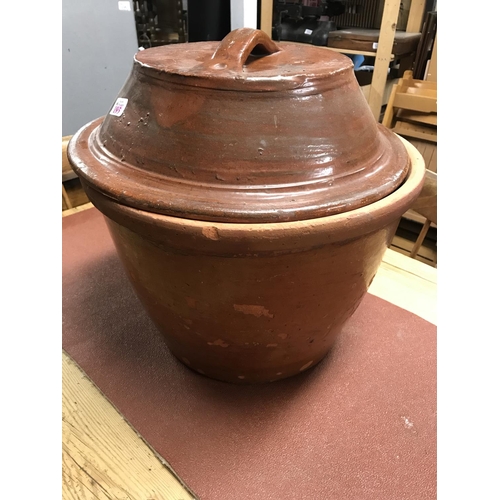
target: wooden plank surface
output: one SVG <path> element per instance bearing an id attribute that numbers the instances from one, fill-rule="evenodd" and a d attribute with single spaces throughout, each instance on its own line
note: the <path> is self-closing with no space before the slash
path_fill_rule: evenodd
<path id="1" fill-rule="evenodd" d="M 376 56 L 376 52 L 362 51 L 350 49 L 337 48 L 333 47 L 325 46 L 314 46 L 315 49 L 320 49 L 346 54 L 356 54 L 374 57 Z M 311 45 L 311 44 L 303 42 L 289 41 L 284 40 L 278 43 L 283 44 L 300 44 Z M 395 56 L 392 54 L 390 54 L 390 60 L 394 60 Z"/>
<path id="2" fill-rule="evenodd" d="M 429 265 L 390 249 L 385 252 L 383 261 L 369 289 L 370 293 L 390 302 L 415 314 L 432 323 L 437 325 L 437 269 Z"/>
<path id="3" fill-rule="evenodd" d="M 426 140 L 432 142 L 437 143 L 437 131 L 436 127 L 398 121 L 393 129 L 395 133 L 402 136 L 406 138 L 412 138 Z"/>
<path id="4" fill-rule="evenodd" d="M 437 114 L 431 113 L 433 114 L 421 113 L 409 110 L 400 109 L 397 113 L 397 118 L 404 121 L 415 123 L 425 124 L 428 125 L 437 126 Z"/>
<path id="5" fill-rule="evenodd" d="M 338 48 L 334 47 L 323 47 L 323 46 L 320 48 L 324 48 L 337 52 L 347 54 L 362 55 L 366 56 L 375 57 L 377 53 L 375 52 L 367 51 L 363 51 L 351 49 Z M 394 54 L 390 54 L 390 59 L 391 61 L 395 59 L 395 58 Z"/>
<path id="6" fill-rule="evenodd" d="M 420 224 L 424 224 L 426 219 L 425 217 L 419 214 L 413 210 L 409 210 L 403 214 L 403 218 L 404 218 L 410 221 L 416 222 Z M 432 223 L 430 227 L 435 228 L 437 227 L 436 224 Z"/>
<path id="7" fill-rule="evenodd" d="M 408 16 L 408 20 L 406 28 L 406 31 L 410 33 L 416 33 L 421 32 L 426 1 L 424 0 L 412 0 Z"/>
<path id="8" fill-rule="evenodd" d="M 71 201 L 69 197 L 63 183 L 62 188 L 62 201 L 63 211 L 69 209 L 73 208 L 72 205 Z"/>
<path id="9" fill-rule="evenodd" d="M 415 82 L 415 85 L 408 86 L 403 88 L 405 93 L 414 95 L 419 96 L 431 97 L 437 100 L 437 89 L 432 87 L 435 86 L 430 82 L 423 82 L 419 83 Z"/>
<path id="10" fill-rule="evenodd" d="M 411 78 L 409 79 L 403 79 L 403 88 L 407 89 L 410 88 L 429 90 L 433 90 L 432 96 L 437 97 L 437 82 L 434 82 L 422 80 L 416 80 Z"/>
<path id="11" fill-rule="evenodd" d="M 263 31 L 272 39 L 272 29 L 273 7 L 273 0 L 260 0 L 261 11 L 260 28 Z"/>
<path id="12" fill-rule="evenodd" d="M 431 142 L 418 139 L 408 139 L 417 149 L 423 157 L 425 164 L 427 169 L 437 173 L 437 144 Z"/>
<path id="13" fill-rule="evenodd" d="M 413 258 L 428 266 L 437 267 L 437 252 L 432 248 L 422 245 L 419 249 L 416 256 Z M 401 254 L 406 257 L 410 257 L 412 250 L 414 246 L 414 242 L 402 237 L 396 235 L 391 243 L 391 249 Z"/>
<path id="14" fill-rule="evenodd" d="M 434 42 L 431 57 L 428 68 L 425 78 L 426 81 L 433 82 L 437 82 L 437 33 Z"/>
<path id="15" fill-rule="evenodd" d="M 62 217 L 65 217 L 81 211 L 83 211 L 92 208 L 94 205 L 90 202 L 83 205 L 66 210 L 62 212 Z"/>
<path id="16" fill-rule="evenodd" d="M 63 352 L 62 365 L 63 401 L 62 432 L 63 436 L 62 451 L 62 500 L 119 500 L 191 500 L 196 497 L 185 488 L 168 467 L 140 437 L 67 354 Z"/>
<path id="17" fill-rule="evenodd" d="M 382 104 L 384 90 L 392 51 L 399 12 L 400 0 L 385 0 L 384 9 L 381 25 L 380 34 L 376 56 L 370 94 L 368 102 L 373 115 L 378 122 L 379 120 Z"/>
<path id="18" fill-rule="evenodd" d="M 398 80 L 392 87 L 391 93 L 388 100 L 386 108 L 384 114 L 382 122 L 383 125 L 388 128 L 392 128 L 393 124 L 395 111 L 394 110 L 394 102 L 396 94 L 400 90 L 401 86 L 401 80 Z"/>
<path id="19" fill-rule="evenodd" d="M 62 182 L 72 179 L 76 178 L 77 174 L 72 170 L 67 154 L 67 149 L 69 141 L 72 136 L 63 136 L 62 139 Z"/>
<path id="20" fill-rule="evenodd" d="M 383 105 L 387 104 L 390 98 L 391 92 L 394 85 L 394 80 L 390 80 L 386 82 L 382 103 Z M 365 97 L 366 100 L 368 101 L 371 89 L 371 85 L 370 84 L 368 85 L 364 85 L 360 87 L 362 92 Z"/>
<path id="21" fill-rule="evenodd" d="M 79 179 L 73 179 L 63 183 L 63 188 L 69 201 L 69 206 L 63 195 L 63 201 L 62 210 L 64 211 L 69 208 L 73 208 L 87 204 L 89 200 L 83 188 Z"/>
<path id="22" fill-rule="evenodd" d="M 412 249 L 410 255 L 411 258 L 415 258 L 418 253 L 418 252 L 422 246 L 424 240 L 430 227 L 431 223 L 432 222 L 428 219 L 427 218 L 422 228 Z"/>
<path id="23" fill-rule="evenodd" d="M 394 101 L 394 107 L 423 112 L 428 113 L 437 113 L 437 99 L 434 97 L 423 95 L 419 95 L 403 93 L 398 92 L 395 96 Z"/>

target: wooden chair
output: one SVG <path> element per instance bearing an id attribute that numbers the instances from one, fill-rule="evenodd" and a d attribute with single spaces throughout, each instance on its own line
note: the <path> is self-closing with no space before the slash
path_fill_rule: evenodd
<path id="1" fill-rule="evenodd" d="M 415 258 L 417 255 L 432 223 L 437 224 L 437 173 L 427 170 L 423 188 L 421 193 L 412 207 L 413 211 L 425 217 L 425 221 L 410 254 L 410 257 Z"/>
<path id="2" fill-rule="evenodd" d="M 427 169 L 425 183 L 421 194 L 404 218 L 411 219 L 415 213 L 425 219 L 416 241 L 410 251 L 410 257 L 416 258 L 430 228 L 434 224 L 437 228 L 437 83 L 433 81 L 415 80 L 411 71 L 406 71 L 403 76 L 393 87 L 384 116 L 382 123 L 396 133 L 404 137 L 416 147 L 423 156 Z"/>
<path id="3" fill-rule="evenodd" d="M 76 208 L 90 202 L 84 191 L 78 178 L 78 177 L 72 169 L 68 159 L 67 152 L 68 143 L 72 136 L 62 137 L 62 209 L 63 211 Z"/>
<path id="4" fill-rule="evenodd" d="M 63 136 L 62 139 L 62 193 L 63 209 L 70 209 L 74 207 L 64 185 L 66 181 L 76 178 L 77 176 L 72 169 L 67 156 L 67 149 L 69 141 L 72 136 Z"/>
<path id="5" fill-rule="evenodd" d="M 391 129 L 411 142 L 423 156 L 427 169 L 437 173 L 437 83 L 413 79 L 412 72 L 407 70 L 404 75 L 393 87 L 384 116 L 383 125 Z"/>
<path id="6" fill-rule="evenodd" d="M 437 143 L 437 83 L 413 79 L 412 71 L 406 71 L 403 77 L 394 85 L 387 105 L 382 124 L 391 129 L 396 133 L 405 137 Z"/>

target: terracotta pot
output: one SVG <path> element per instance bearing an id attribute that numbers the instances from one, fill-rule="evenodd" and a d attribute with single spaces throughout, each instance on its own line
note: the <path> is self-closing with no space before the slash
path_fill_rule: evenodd
<path id="1" fill-rule="evenodd" d="M 422 188 L 425 171 L 423 160 L 415 148 L 375 122 L 355 79 L 350 59 L 323 49 L 300 45 L 277 45 L 259 30 L 242 29 L 232 32 L 221 43 L 205 42 L 158 47 L 137 53 L 130 76 L 110 114 L 83 127 L 72 139 L 67 153 L 91 201 L 104 214 L 119 255 L 140 300 L 163 335 L 170 349 L 183 363 L 205 375 L 222 380 L 245 383 L 278 380 L 306 370 L 324 358 L 339 331 L 358 306 L 376 272 L 402 214 L 410 207 Z"/>

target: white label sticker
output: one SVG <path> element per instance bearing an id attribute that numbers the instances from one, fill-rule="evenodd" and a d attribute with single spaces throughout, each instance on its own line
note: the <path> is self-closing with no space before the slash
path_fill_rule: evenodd
<path id="1" fill-rule="evenodd" d="M 313 31 L 309 29 L 305 29 L 304 33 L 307 35 L 311 35 L 313 32 Z"/>
<path id="2" fill-rule="evenodd" d="M 118 98 L 109 114 L 115 116 L 121 116 L 123 113 L 126 107 L 128 102 L 128 98 Z"/>
<path id="3" fill-rule="evenodd" d="M 118 9 L 124 11 L 130 11 L 131 9 L 130 2 L 128 1 L 118 1 Z"/>
<path id="4" fill-rule="evenodd" d="M 374 49 L 377 49 L 378 47 L 378 42 L 374 42 L 372 45 L 373 50 Z"/>

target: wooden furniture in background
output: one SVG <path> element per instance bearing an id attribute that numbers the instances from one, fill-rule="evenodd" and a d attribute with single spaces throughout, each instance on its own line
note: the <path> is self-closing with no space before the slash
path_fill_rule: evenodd
<path id="1" fill-rule="evenodd" d="M 387 78 L 392 49 L 394 42 L 395 33 L 399 14 L 400 0 L 385 0 L 380 32 L 380 36 L 376 52 L 374 68 L 368 103 L 375 118 L 378 122 L 383 103 L 383 92 Z"/>
<path id="2" fill-rule="evenodd" d="M 391 129 L 397 126 L 407 129 L 405 134 L 400 134 L 418 139 L 435 140 L 437 143 L 437 83 L 435 82 L 414 79 L 412 71 L 406 71 L 404 75 L 393 87 L 384 116 L 382 124 Z M 412 136 L 411 125 L 402 125 L 402 123 L 416 125 L 415 131 Z"/>
<path id="3" fill-rule="evenodd" d="M 62 210 L 65 211 L 80 206 L 89 202 L 88 198 L 86 195 L 76 174 L 72 169 L 67 156 L 67 150 L 68 144 L 72 136 L 64 136 L 62 139 Z"/>
<path id="4" fill-rule="evenodd" d="M 426 18 L 422 28 L 422 34 L 417 51 L 415 61 L 413 67 L 413 73 L 417 79 L 424 79 L 427 67 L 432 54 L 433 48 L 437 34 L 437 11 L 426 13 Z"/>
<path id="5" fill-rule="evenodd" d="M 62 207 L 63 211 L 66 210 L 73 208 L 71 201 L 64 186 L 64 184 L 62 184 Z"/>
<path id="6" fill-rule="evenodd" d="M 426 3 L 426 0 L 411 0 L 410 4 L 410 8 L 406 30 L 409 32 L 421 32 L 423 20 L 424 11 Z"/>
<path id="7" fill-rule="evenodd" d="M 410 248 L 396 237 L 393 242 L 393 247 L 415 258 L 428 261 L 431 265 L 437 266 L 437 254 L 424 256 L 419 254 L 423 249 L 423 243 L 431 227 L 437 228 L 437 83 L 433 81 L 426 81 L 414 79 L 411 71 L 407 71 L 404 75 L 393 87 L 382 123 L 411 142 L 423 156 L 427 170 L 426 178 L 423 190 L 421 194 L 410 211 L 402 217 L 422 225 L 416 240 Z"/>
<path id="8" fill-rule="evenodd" d="M 396 133 L 408 139 L 419 151 L 423 156 L 427 169 L 437 173 L 437 83 L 413 79 L 412 71 L 407 71 L 402 78 L 393 87 L 384 116 L 383 125 L 391 129 Z"/>
<path id="9" fill-rule="evenodd" d="M 411 251 L 410 257 L 415 258 L 419 251 L 430 228 L 432 223 L 437 224 L 437 173 L 427 170 L 423 189 L 420 195 L 412 207 L 413 211 L 425 217 L 425 220 L 423 226 Z M 437 258 L 435 263 L 437 265 Z"/>
<path id="10" fill-rule="evenodd" d="M 376 51 L 370 52 L 366 52 L 360 51 L 361 54 L 375 56 L 374 71 L 368 97 L 368 102 L 374 116 L 378 122 L 384 102 L 389 64 L 394 58 L 392 51 L 396 29 L 400 12 L 400 0 L 385 0 L 380 30 L 380 36 Z M 426 2 L 423 0 L 411 0 L 411 3 L 406 28 L 406 32 L 417 33 L 421 32 Z M 270 36 L 272 33 L 272 18 L 273 0 L 260 0 L 261 13 L 260 20 L 260 28 Z M 359 51 L 346 51 L 342 49 L 336 49 L 330 48 L 330 50 L 353 54 Z"/>
<path id="11" fill-rule="evenodd" d="M 431 57 L 429 62 L 424 80 L 432 82 L 437 82 L 437 32 L 435 37 Z"/>
<path id="12" fill-rule="evenodd" d="M 73 205 L 69 197 L 65 187 L 64 182 L 77 176 L 76 175 L 71 168 L 67 155 L 67 149 L 68 143 L 72 136 L 63 136 L 62 139 L 62 194 L 63 210 L 65 210 L 73 208 Z"/>

